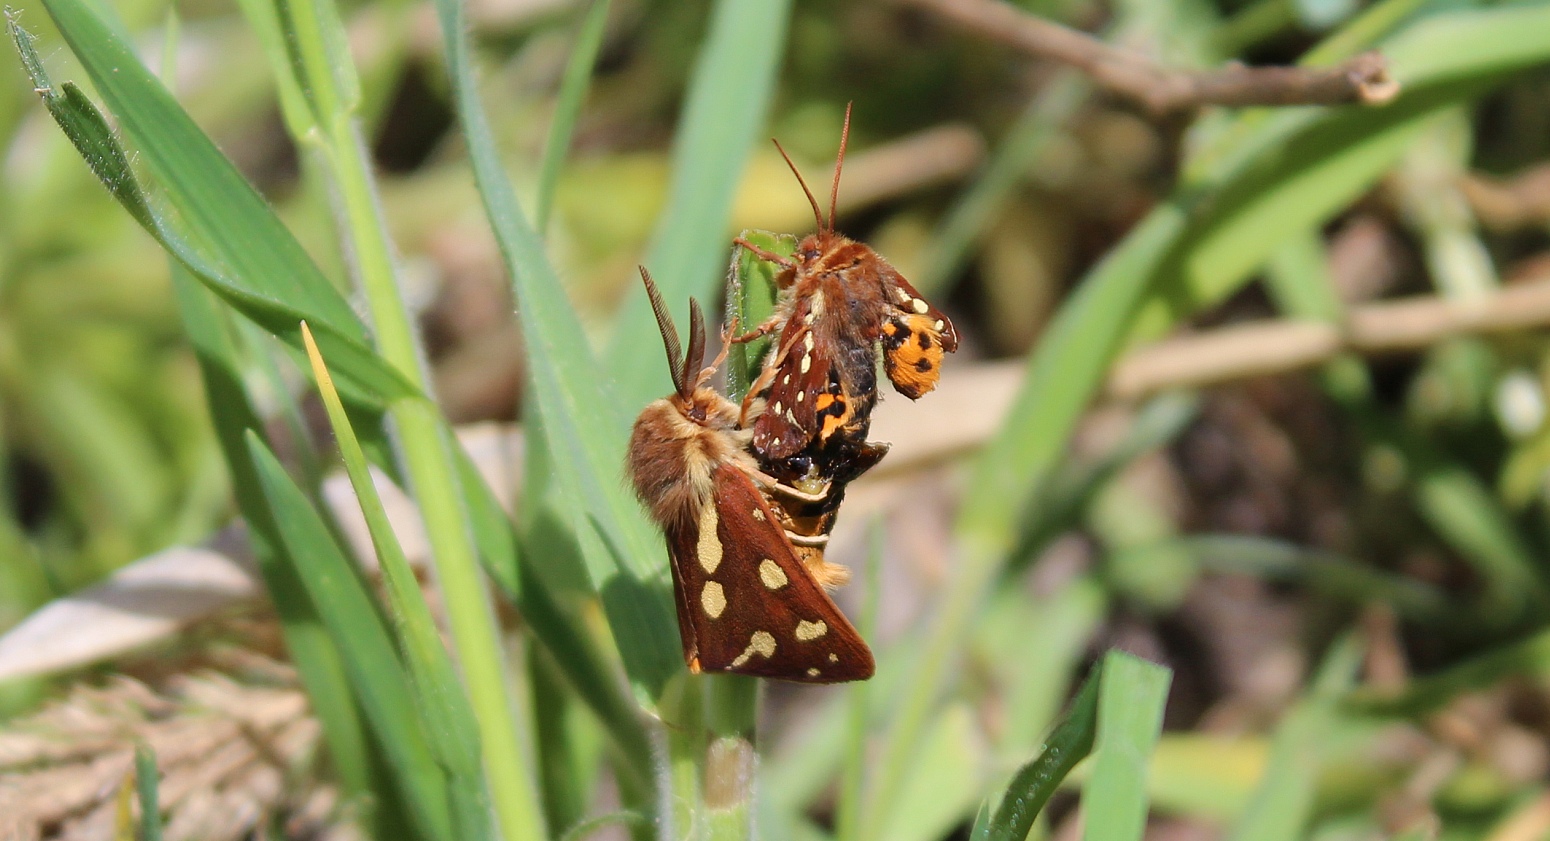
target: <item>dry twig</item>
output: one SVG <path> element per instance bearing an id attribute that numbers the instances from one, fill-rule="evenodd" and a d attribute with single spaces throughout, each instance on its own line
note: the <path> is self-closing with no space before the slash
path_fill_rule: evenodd
<path id="1" fill-rule="evenodd" d="M 1117 48 L 1087 34 L 1032 15 L 1000 0 L 897 0 L 937 14 L 974 33 L 1038 56 L 1064 62 L 1092 76 L 1099 84 L 1136 101 L 1157 116 L 1213 105 L 1235 106 L 1362 103 L 1381 104 L 1392 100 L 1400 86 L 1388 75 L 1384 58 L 1376 52 L 1363 53 L 1333 68 L 1227 66 L 1210 72 L 1163 67 L 1137 53 Z"/>
<path id="2" fill-rule="evenodd" d="M 1315 321 L 1283 320 L 1243 323 L 1201 334 L 1170 339 L 1130 353 L 1114 367 L 1107 387 L 1112 396 L 1128 399 L 1171 388 L 1195 387 L 1312 366 L 1346 350 L 1369 354 L 1419 349 L 1456 336 L 1537 328 L 1550 323 L 1550 280 L 1512 285 L 1483 300 L 1459 301 L 1430 296 L 1352 307 L 1343 325 Z"/>

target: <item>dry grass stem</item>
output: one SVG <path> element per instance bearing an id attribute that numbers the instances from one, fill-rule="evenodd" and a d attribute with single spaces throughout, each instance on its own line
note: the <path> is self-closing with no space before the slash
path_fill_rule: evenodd
<path id="1" fill-rule="evenodd" d="M 1208 105 L 1231 106 L 1333 104 L 1355 103 L 1382 104 L 1394 99 L 1400 87 L 1388 74 L 1384 58 L 1376 52 L 1364 53 L 1332 68 L 1226 66 L 1214 71 L 1195 71 L 1164 67 L 1141 55 L 1115 47 L 1089 35 L 1027 13 L 1001 0 L 898 0 L 932 12 L 977 35 L 1012 46 L 1037 57 L 1063 62 L 1090 75 L 1097 83 L 1144 106 L 1154 117 L 1189 111 Z"/>

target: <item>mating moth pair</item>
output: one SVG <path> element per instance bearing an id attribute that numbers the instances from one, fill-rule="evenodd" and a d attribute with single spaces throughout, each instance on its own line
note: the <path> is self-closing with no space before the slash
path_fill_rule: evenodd
<path id="1" fill-rule="evenodd" d="M 736 244 L 781 267 L 776 280 L 781 294 L 772 317 L 747 334 L 723 334 L 723 350 L 709 367 L 702 368 L 706 339 L 703 313 L 692 298 L 688 348 L 684 350 L 665 304 L 645 268 L 641 272 L 666 349 L 675 392 L 646 406 L 635 423 L 627 463 L 637 493 L 665 534 L 671 558 L 678 620 L 686 661 L 691 672 L 729 672 L 810 683 L 832 683 L 870 678 L 875 668 L 871 651 L 825 590 L 845 584 L 849 570 L 825 561 L 824 553 L 846 485 L 881 460 L 889 447 L 865 440 L 877 394 L 876 371 L 880 352 L 883 371 L 899 392 L 915 400 L 935 387 L 944 353 L 956 350 L 957 336 L 950 322 L 872 249 L 835 232 L 833 222 L 850 116 L 848 108 L 831 190 L 828 219 L 778 142 L 812 207 L 819 230 L 801 240 L 792 259 L 771 253 L 739 239 Z M 731 345 L 772 333 L 778 336 L 740 407 L 708 385 Z"/>

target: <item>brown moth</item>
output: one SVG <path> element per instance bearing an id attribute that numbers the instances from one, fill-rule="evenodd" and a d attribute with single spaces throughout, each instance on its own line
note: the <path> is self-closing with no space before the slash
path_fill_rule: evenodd
<path id="1" fill-rule="evenodd" d="M 827 220 L 798 170 L 777 140 L 776 145 L 795 175 L 812 208 L 819 229 L 801 241 L 793 258 L 777 255 L 738 238 L 735 243 L 784 268 L 776 278 L 783 295 L 772 316 L 753 331 L 732 339 L 745 342 L 778 330 L 779 335 L 750 393 L 765 399 L 765 409 L 753 424 L 753 448 L 763 459 L 778 460 L 799 453 L 815 438 L 823 444 L 839 433 L 858 441 L 864 440 L 871 409 L 875 403 L 877 347 L 881 347 L 884 372 L 899 392 L 914 400 L 935 388 L 944 353 L 956 351 L 958 336 L 946 316 L 924 300 L 906 279 L 871 248 L 834 231 L 838 187 L 851 120 L 848 107 L 834 171 Z"/>
<path id="2" fill-rule="evenodd" d="M 705 324 L 698 304 L 691 299 L 691 329 L 688 349 L 681 358 L 679 339 L 666 307 L 644 267 L 641 271 L 664 342 L 675 391 L 643 409 L 631 435 L 627 465 L 635 490 L 665 534 L 671 561 L 679 627 L 686 662 L 691 672 L 727 672 L 810 683 L 833 683 L 870 678 L 875 668 L 871 651 L 819 583 L 833 576 L 821 554 L 828 533 L 804 530 L 822 525 L 789 515 L 786 505 L 823 507 L 831 484 L 822 480 L 801 491 L 762 472 L 747 447 L 751 432 L 740 427 L 740 408 L 706 384 L 724 357 L 700 370 L 705 348 Z"/>

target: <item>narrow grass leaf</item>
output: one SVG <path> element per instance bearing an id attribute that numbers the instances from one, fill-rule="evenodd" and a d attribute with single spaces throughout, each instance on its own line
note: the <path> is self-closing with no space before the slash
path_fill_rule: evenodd
<path id="1" fill-rule="evenodd" d="M 1300 583 L 1326 595 L 1360 605 L 1375 602 L 1390 604 L 1401 616 L 1413 621 L 1425 622 L 1458 612 L 1438 590 L 1421 582 L 1393 575 L 1328 552 L 1301 547 L 1282 541 L 1248 535 L 1202 534 L 1176 539 L 1173 543 L 1193 556 L 1204 569 L 1217 572 L 1247 573 L 1276 581 L 1290 581 Z"/>
<path id="2" fill-rule="evenodd" d="M 732 203 L 753 143 L 764 123 L 784 48 L 791 0 L 717 0 L 688 86 L 676 136 L 668 198 L 645 261 L 669 303 L 676 303 L 691 295 L 710 303 L 719 293 L 721 259 L 731 245 L 727 238 Z M 623 406 L 640 406 L 671 388 L 664 368 L 646 348 L 654 348 L 658 341 L 645 296 L 637 287 L 623 307 L 606 358 Z"/>
<path id="3" fill-rule="evenodd" d="M 135 782 L 141 809 L 138 837 L 139 841 L 161 841 L 162 837 L 161 811 L 159 803 L 159 790 L 160 776 L 154 751 L 147 744 L 138 744 L 135 749 Z"/>
<path id="4" fill-rule="evenodd" d="M 369 463 L 355 435 L 324 362 L 305 323 L 301 328 L 310 363 L 344 464 L 366 522 L 383 573 L 388 610 L 412 691 L 412 700 L 427 733 L 435 735 L 426 744 L 446 776 L 454 837 L 474 841 L 493 837 L 480 754 L 479 727 L 453 663 L 444 646 L 422 591 L 397 539 L 369 470 Z"/>
<path id="5" fill-rule="evenodd" d="M 1018 770 L 1009 784 L 988 824 L 987 841 L 1025 841 L 1039 814 L 1072 769 L 1091 752 L 1096 738 L 1100 689 L 1105 680 L 1103 665 L 1093 669 L 1074 697 L 1065 717 L 1051 732 L 1038 756 Z"/>
<path id="6" fill-rule="evenodd" d="M 577 318 L 534 230 L 525 218 L 502 169 L 492 133 L 477 94 L 462 7 L 454 0 L 437 1 L 457 109 L 483 202 L 511 275 L 537 402 L 544 420 L 545 442 L 556 467 L 556 475 L 592 584 L 601 597 L 628 672 L 644 702 L 657 697 L 670 677 L 683 669 L 663 551 L 637 504 L 627 497 L 619 477 L 624 456 L 624 421 L 602 378 Z"/>
<path id="7" fill-rule="evenodd" d="M 265 444 L 249 430 L 245 440 L 265 496 L 271 506 L 278 529 L 291 557 L 308 559 L 295 567 L 299 578 L 314 602 L 330 606 L 320 616 L 340 654 L 362 707 L 388 756 L 398 789 L 421 836 L 451 840 L 454 836 L 442 776 L 427 741 L 434 736 L 425 732 L 411 701 L 413 689 L 398 659 L 394 646 L 361 576 L 344 555 L 322 519 Z"/>
<path id="8" fill-rule="evenodd" d="M 244 441 L 245 431 L 262 427 L 252 401 L 242 385 L 237 356 L 225 328 L 225 314 L 216 304 L 217 299 L 186 270 L 174 263 L 170 273 L 181 320 L 195 352 L 217 436 L 230 473 L 238 506 L 250 531 L 249 539 L 267 590 L 279 616 L 286 646 L 322 724 L 325 739 L 345 791 L 357 796 L 369 795 L 377 766 L 368 748 L 369 738 L 339 654 L 322 625 L 315 606 L 296 575 L 297 560 L 288 556 Z M 396 813 L 396 796 L 383 811 Z"/>
<path id="9" fill-rule="evenodd" d="M 611 0 L 592 0 L 582 21 L 564 71 L 542 156 L 534 220 L 535 229 L 542 235 L 546 232 L 562 167 L 567 157 L 581 108 L 589 89 L 594 66 L 603 41 Z"/>
<path id="10" fill-rule="evenodd" d="M 1501 644 L 1441 671 L 1412 678 L 1400 693 L 1369 688 L 1353 691 L 1346 701 L 1352 711 L 1366 714 L 1415 718 L 1437 710 L 1462 694 L 1483 689 L 1511 677 L 1539 678 L 1550 674 L 1550 631 L 1541 631 L 1515 642 Z"/>
<path id="11" fill-rule="evenodd" d="M 1310 689 L 1281 720 L 1277 726 L 1267 768 L 1247 808 L 1233 825 L 1226 841 L 1295 841 L 1304 837 L 1304 829 L 1312 814 L 1322 757 L 1321 753 L 1340 710 L 1339 699 L 1354 683 L 1363 658 L 1363 651 L 1355 636 L 1348 635 L 1338 640 L 1326 654 Z"/>
<path id="12" fill-rule="evenodd" d="M 1092 772 L 1083 790 L 1084 838 L 1093 841 L 1140 841 L 1148 814 L 1147 778 L 1149 759 L 1159 736 L 1171 674 L 1168 669 L 1116 650 L 1104 657 L 1102 685 L 1099 700 Z"/>

